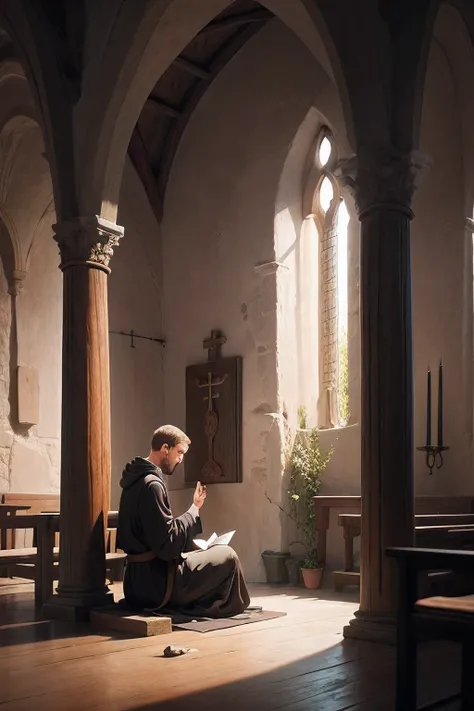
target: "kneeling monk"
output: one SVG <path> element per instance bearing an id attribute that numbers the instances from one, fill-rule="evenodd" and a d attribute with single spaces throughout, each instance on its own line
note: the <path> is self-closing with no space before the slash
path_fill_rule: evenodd
<path id="1" fill-rule="evenodd" d="M 182 462 L 190 444 L 189 438 L 178 428 L 168 425 L 155 430 L 148 458 L 136 457 L 125 467 L 120 484 L 122 488 L 119 512 L 117 545 L 128 555 L 124 579 L 124 592 L 127 605 L 136 610 L 147 608 L 156 609 L 165 607 L 197 617 L 225 618 L 242 613 L 249 605 L 250 601 L 238 556 L 230 546 L 217 545 L 205 551 L 196 551 L 183 559 L 180 554 L 194 550 L 193 539 L 202 532 L 200 510 L 206 498 L 206 489 L 198 482 L 190 508 L 180 516 L 173 518 L 163 475 L 171 475 L 178 464 Z"/>

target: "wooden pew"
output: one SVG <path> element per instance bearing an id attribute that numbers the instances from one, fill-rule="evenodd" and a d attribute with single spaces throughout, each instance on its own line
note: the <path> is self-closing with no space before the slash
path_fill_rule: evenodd
<path id="1" fill-rule="evenodd" d="M 8 492 L 1 495 L 1 503 L 18 506 L 30 506 L 26 515 L 32 515 L 47 512 L 54 513 L 60 511 L 60 498 L 59 494 L 45 493 L 24 493 Z M 7 533 L 7 548 L 13 548 L 18 547 L 22 548 L 34 546 L 33 535 L 32 529 L 10 529 Z"/>
<path id="2" fill-rule="evenodd" d="M 398 567 L 397 655 L 396 660 L 396 711 L 417 711 L 417 646 L 420 641 L 431 639 L 446 639 L 461 643 L 462 647 L 461 693 L 436 703 L 436 708 L 461 697 L 461 711 L 472 711 L 474 705 L 474 595 L 463 596 L 418 598 L 418 581 L 420 573 L 430 570 L 450 570 L 470 579 L 470 593 L 474 591 L 474 551 L 442 550 L 414 548 L 388 548 L 386 554 L 396 560 Z"/>
<path id="3" fill-rule="evenodd" d="M 474 525 L 474 514 L 415 514 L 415 541 L 417 546 L 422 547 L 454 548 L 459 547 L 463 548 L 474 544 L 474 533 L 470 533 Z M 360 585 L 360 573 L 354 569 L 353 551 L 354 547 L 354 539 L 361 535 L 361 514 L 340 514 L 338 518 L 339 525 L 343 528 L 344 542 L 344 570 L 333 572 L 334 587 L 336 591 L 340 591 L 347 585 Z"/>
<path id="4" fill-rule="evenodd" d="M 15 530 L 28 528 L 34 530 L 37 543 L 36 547 L 0 550 L 0 566 L 4 561 L 9 567 L 14 565 L 19 571 L 19 576 L 35 580 L 35 603 L 40 606 L 53 595 L 53 584 L 57 577 L 55 569 L 59 558 L 59 549 L 54 546 L 55 536 L 59 531 L 60 515 L 52 513 L 42 513 L 44 514 L 17 515 L 6 524 L 0 524 L 2 528 L 9 527 Z M 123 568 L 126 557 L 125 553 L 116 549 L 106 553 L 106 562 L 111 567 L 119 565 Z M 118 522 L 118 512 L 109 512 L 108 519 L 108 528 L 114 532 L 108 535 L 109 546 L 116 546 L 115 530 Z"/>
<path id="5" fill-rule="evenodd" d="M 0 495 L 0 503 L 17 506 L 29 506 L 28 511 L 24 513 L 29 516 L 44 513 L 60 513 L 60 495 L 49 493 L 22 493 L 10 492 Z M 108 578 L 111 583 L 123 580 L 124 564 L 124 553 L 116 549 L 116 527 L 107 529 L 106 549 L 108 566 L 107 571 Z M 6 533 L 7 549 L 15 548 L 26 549 L 35 548 L 37 544 L 35 528 L 30 526 L 22 529 L 18 528 L 7 528 Z M 35 564 L 30 560 L 11 555 L 3 557 L 10 562 L 6 568 L 6 575 L 10 577 L 24 577 L 31 580 L 35 580 Z M 54 546 L 59 549 L 59 529 L 55 534 Z M 117 512 L 110 512 L 109 516 L 113 515 Z"/>
<path id="6" fill-rule="evenodd" d="M 348 513 L 361 513 L 361 495 L 342 496 L 338 495 L 316 495 L 314 499 L 317 538 L 316 545 L 317 556 L 322 565 L 326 563 L 327 545 L 327 533 L 330 525 L 331 511 L 343 509 Z M 474 513 L 474 496 L 438 496 L 416 496 L 415 501 L 415 514 Z"/>
<path id="7" fill-rule="evenodd" d="M 40 606 L 53 595 L 54 565 L 58 552 L 54 545 L 55 533 L 59 531 L 59 514 L 35 514 L 25 515 L 17 515 L 6 524 L 13 529 L 34 529 L 36 536 L 37 546 L 29 548 L 19 548 L 4 550 L 0 550 L 0 565 L 4 562 L 9 566 L 28 563 L 33 564 L 33 572 L 35 584 L 35 603 Z M 0 526 L 5 527 L 3 522 Z"/>

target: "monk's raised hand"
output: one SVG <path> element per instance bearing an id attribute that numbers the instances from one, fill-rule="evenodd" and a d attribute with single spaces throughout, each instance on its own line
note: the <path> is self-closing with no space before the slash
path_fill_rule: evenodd
<path id="1" fill-rule="evenodd" d="M 196 508 L 201 508 L 205 500 L 206 496 L 206 486 L 202 485 L 200 481 L 198 481 L 196 487 L 193 497 L 193 503 L 198 507 Z"/>

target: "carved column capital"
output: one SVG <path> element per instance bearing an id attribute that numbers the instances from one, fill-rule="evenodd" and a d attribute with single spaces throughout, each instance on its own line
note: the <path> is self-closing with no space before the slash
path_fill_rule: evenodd
<path id="1" fill-rule="evenodd" d="M 467 217 L 465 221 L 465 229 L 474 234 L 474 219 Z"/>
<path id="2" fill-rule="evenodd" d="M 8 291 L 11 296 L 16 297 L 18 296 L 23 288 L 28 272 L 23 270 L 14 269 L 11 276 L 9 280 L 9 286 Z"/>
<path id="3" fill-rule="evenodd" d="M 354 197 L 360 218 L 372 210 L 381 208 L 392 209 L 404 212 L 411 218 L 413 214 L 411 208 L 413 198 L 424 174 L 430 166 L 432 162 L 429 157 L 417 151 L 413 151 L 407 154 L 390 147 L 377 150 L 362 150 L 358 155 L 339 161 L 335 174 L 342 186 L 348 188 Z"/>
<path id="4" fill-rule="evenodd" d="M 76 217 L 64 222 L 58 223 L 52 227 L 55 233 L 54 237 L 59 246 L 61 259 L 60 267 L 62 270 L 75 265 L 87 265 L 93 268 L 98 268 L 109 273 L 109 262 L 113 254 L 113 250 L 118 244 L 124 232 L 123 227 L 97 216 L 91 217 Z"/>

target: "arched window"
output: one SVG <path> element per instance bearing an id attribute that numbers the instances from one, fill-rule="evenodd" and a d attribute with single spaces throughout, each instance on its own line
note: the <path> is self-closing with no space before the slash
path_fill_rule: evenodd
<path id="1" fill-rule="evenodd" d="M 349 214 L 333 172 L 337 157 L 334 139 L 329 129 L 325 128 L 320 132 L 316 145 L 312 175 L 312 184 L 316 186 L 313 193 L 311 217 L 316 225 L 319 241 L 318 257 L 319 261 L 317 282 L 319 290 L 318 298 L 319 320 L 319 369 L 318 426 L 322 428 L 344 426 L 349 421 L 348 375 L 348 283 L 347 265 L 348 245 L 347 239 L 349 219 Z"/>

